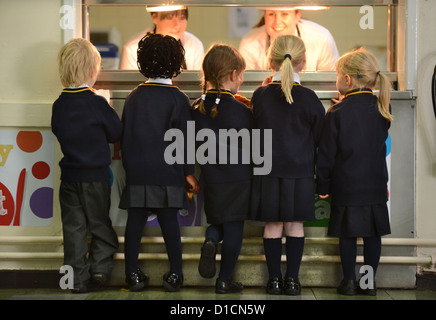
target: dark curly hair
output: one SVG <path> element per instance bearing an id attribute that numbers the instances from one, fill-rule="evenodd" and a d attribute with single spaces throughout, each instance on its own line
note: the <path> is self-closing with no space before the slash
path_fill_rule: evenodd
<path id="1" fill-rule="evenodd" d="M 138 70 L 147 78 L 172 78 L 181 73 L 185 60 L 184 56 L 185 51 L 181 43 L 174 38 L 170 36 L 152 33 L 148 33 L 138 42 L 137 59 Z"/>

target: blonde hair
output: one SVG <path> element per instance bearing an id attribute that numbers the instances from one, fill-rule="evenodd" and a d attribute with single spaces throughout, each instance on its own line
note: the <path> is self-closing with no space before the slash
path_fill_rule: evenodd
<path id="1" fill-rule="evenodd" d="M 376 57 L 370 52 L 364 48 L 359 48 L 343 55 L 336 63 L 336 68 L 337 72 L 354 78 L 355 82 L 360 89 L 367 88 L 374 89 L 378 82 L 380 87 L 378 101 L 378 110 L 383 117 L 389 121 L 394 120 L 389 110 L 390 98 L 392 85 L 388 77 L 384 73 L 380 72 L 379 65 Z"/>
<path id="2" fill-rule="evenodd" d="M 79 86 L 84 83 L 85 83 L 94 76 L 96 72 L 100 71 L 101 57 L 95 46 L 87 40 L 82 38 L 75 38 L 66 43 L 60 50 L 58 54 L 58 65 L 60 78 L 61 82 L 64 87 Z"/>
<path id="3" fill-rule="evenodd" d="M 284 35 L 276 38 L 270 47 L 268 54 L 268 58 L 273 62 L 276 71 L 281 71 L 281 87 L 287 102 L 291 104 L 293 100 L 291 92 L 294 84 L 294 69 L 295 67 L 305 63 L 306 57 L 306 51 L 304 43 L 300 38 L 292 35 Z"/>
<path id="4" fill-rule="evenodd" d="M 221 86 L 223 78 L 229 75 L 235 70 L 238 72 L 244 71 L 246 66 L 244 59 L 237 49 L 231 46 L 223 44 L 214 44 L 208 50 L 204 57 L 202 65 L 203 74 L 202 85 L 203 98 L 207 90 L 207 82 L 217 89 L 217 98 L 221 98 Z M 204 99 L 201 99 L 199 106 L 199 110 L 202 114 L 206 114 L 206 111 L 204 103 Z M 213 119 L 217 114 L 217 103 L 215 103 L 211 110 L 210 115 Z"/>

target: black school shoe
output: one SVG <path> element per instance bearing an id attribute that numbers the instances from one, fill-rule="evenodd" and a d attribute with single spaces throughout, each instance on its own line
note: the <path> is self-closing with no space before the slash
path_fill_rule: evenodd
<path id="1" fill-rule="evenodd" d="M 356 295 L 357 291 L 357 281 L 355 280 L 342 280 L 338 288 L 337 289 L 337 293 L 344 295 L 350 295 L 348 296 Z"/>
<path id="2" fill-rule="evenodd" d="M 130 274 L 126 276 L 126 281 L 131 291 L 139 291 L 143 289 L 148 286 L 149 281 L 149 277 L 143 273 L 139 268 L 136 272 L 130 273 Z"/>
<path id="3" fill-rule="evenodd" d="M 216 242 L 212 239 L 207 239 L 204 243 L 201 249 L 201 255 L 199 263 L 198 270 L 201 276 L 205 278 L 213 278 L 216 273 L 216 258 L 217 246 Z"/>
<path id="4" fill-rule="evenodd" d="M 275 277 L 273 278 L 268 280 L 266 289 L 267 293 L 275 295 L 279 295 L 282 294 L 283 287 L 283 283 L 282 279 L 278 278 L 279 277 Z"/>
<path id="5" fill-rule="evenodd" d="M 243 286 L 241 283 L 230 280 L 222 280 L 218 278 L 217 278 L 216 282 L 215 291 L 218 294 L 237 293 L 241 292 L 243 290 Z"/>
<path id="6" fill-rule="evenodd" d="M 287 295 L 300 295 L 301 293 L 301 285 L 299 281 L 291 277 L 288 277 L 284 280 L 283 285 L 283 293 Z"/>
<path id="7" fill-rule="evenodd" d="M 174 273 L 168 272 L 163 276 L 163 286 L 167 292 L 174 292 L 179 291 L 183 283 L 183 275 L 180 276 Z"/>
<path id="8" fill-rule="evenodd" d="M 373 284 L 373 288 L 367 288 L 365 289 L 361 288 L 360 284 L 360 280 L 359 283 L 357 286 L 357 293 L 363 295 L 372 296 L 376 296 L 377 294 L 376 284 L 374 280 Z"/>

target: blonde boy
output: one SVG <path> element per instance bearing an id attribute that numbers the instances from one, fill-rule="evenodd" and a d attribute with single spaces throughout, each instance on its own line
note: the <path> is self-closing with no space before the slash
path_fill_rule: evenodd
<path id="1" fill-rule="evenodd" d="M 64 264 L 72 266 L 74 271 L 74 287 L 71 292 L 77 293 L 90 291 L 105 283 L 112 270 L 113 264 L 113 255 L 118 247 L 117 235 L 114 231 L 109 217 L 110 199 L 110 167 L 111 160 L 109 144 L 119 141 L 122 129 L 122 125 L 118 116 L 105 99 L 95 94 L 92 89 L 100 69 L 101 57 L 96 48 L 87 40 L 78 38 L 71 40 L 61 48 L 58 57 L 60 80 L 65 88 L 53 105 L 51 122 L 53 131 L 59 142 L 64 156 L 59 163 L 61 170 L 61 184 L 59 192 L 64 240 Z M 88 228 L 92 238 L 89 248 L 87 240 Z"/>

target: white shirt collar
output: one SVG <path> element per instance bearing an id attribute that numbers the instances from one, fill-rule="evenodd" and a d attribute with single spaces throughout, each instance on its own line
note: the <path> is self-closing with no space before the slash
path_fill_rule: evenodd
<path id="1" fill-rule="evenodd" d="M 281 81 L 281 73 L 279 70 L 277 73 L 276 71 L 273 75 L 272 81 Z M 294 82 L 299 83 L 300 83 L 300 79 L 299 74 L 294 72 Z"/>
<path id="2" fill-rule="evenodd" d="M 172 85 L 172 79 L 166 78 L 150 78 L 145 82 L 148 83 L 155 83 L 168 85 Z"/>
<path id="3" fill-rule="evenodd" d="M 83 88 L 87 87 L 85 88 L 89 88 L 89 85 L 85 83 L 81 85 L 76 87 L 77 86 L 72 86 L 66 88 L 68 89 L 72 89 Z"/>

